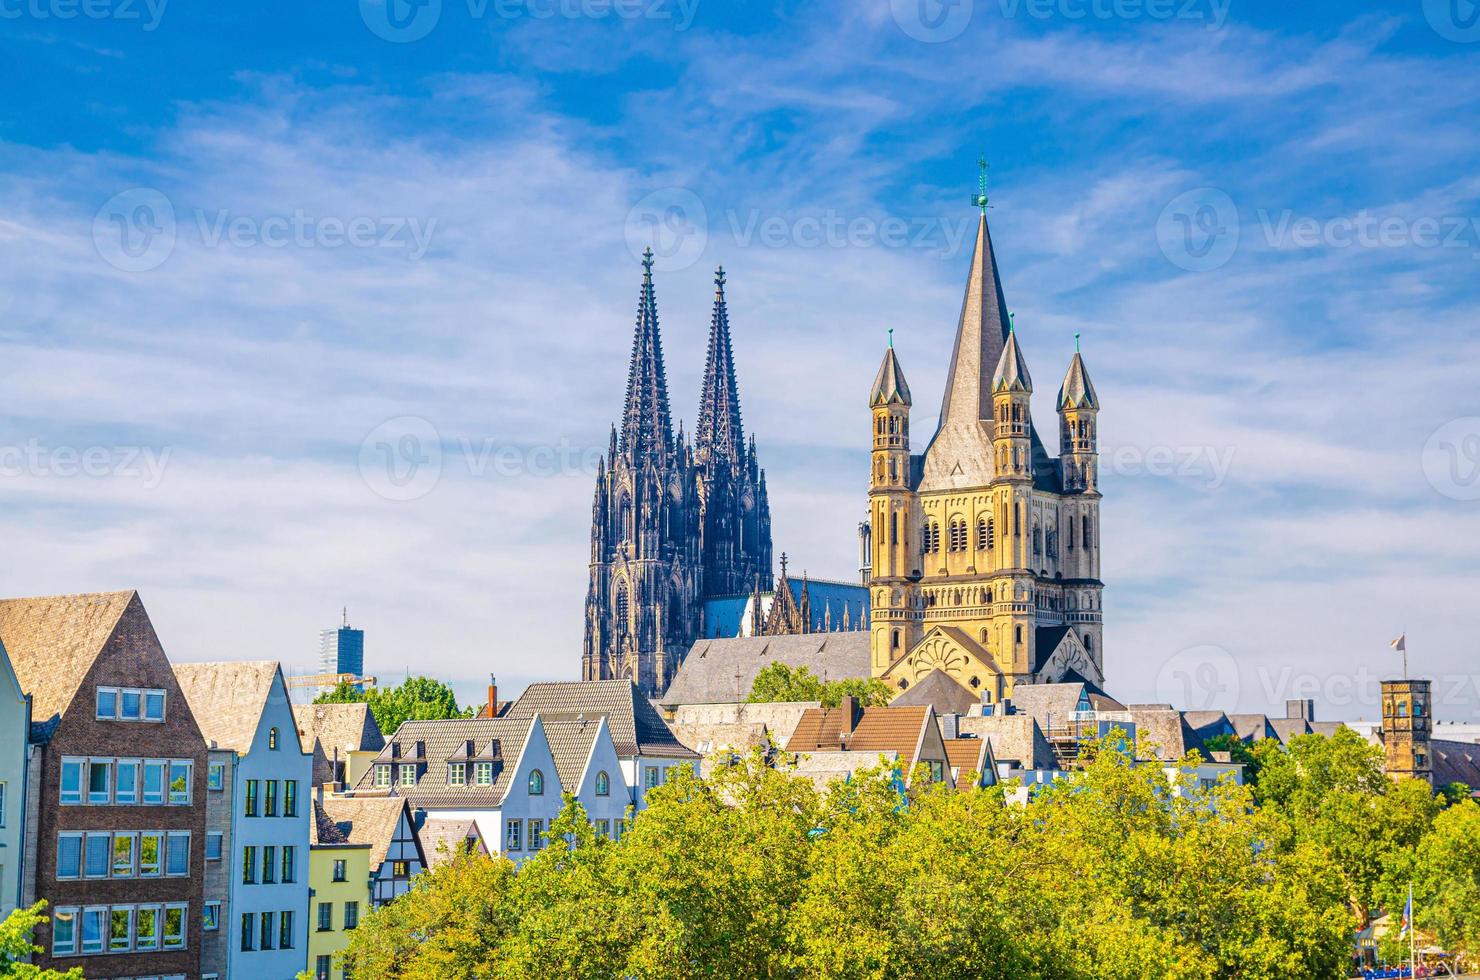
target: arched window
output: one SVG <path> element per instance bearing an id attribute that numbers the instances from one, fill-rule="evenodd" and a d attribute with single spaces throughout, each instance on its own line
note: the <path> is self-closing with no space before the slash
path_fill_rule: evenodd
<path id="1" fill-rule="evenodd" d="M 982 645 L 985 646 L 988 642 L 988 630 L 984 626 L 980 631 L 979 638 Z"/>
<path id="2" fill-rule="evenodd" d="M 980 551 L 988 549 L 988 524 L 986 519 L 979 519 L 977 526 L 977 536 L 976 549 Z"/>
<path id="3" fill-rule="evenodd" d="M 900 630 L 896 629 L 892 631 L 892 649 L 897 650 L 900 648 L 901 638 Z"/>
<path id="4" fill-rule="evenodd" d="M 597 796 L 605 797 L 610 795 L 610 777 L 606 771 L 599 771 L 596 777 L 595 784 L 595 792 Z"/>
<path id="5" fill-rule="evenodd" d="M 274 727 L 269 730 L 268 739 L 268 746 L 269 750 L 278 750 L 279 732 L 278 728 Z"/>
<path id="6" fill-rule="evenodd" d="M 1084 639 L 1084 644 L 1088 652 L 1093 652 L 1094 646 L 1093 639 L 1094 641 L 1093 635 L 1086 635 Z"/>
<path id="7" fill-rule="evenodd" d="M 535 769 L 530 771 L 528 782 L 528 794 L 535 796 L 544 794 L 545 780 L 542 771 L 538 769 Z"/>
<path id="8" fill-rule="evenodd" d="M 890 518 L 890 543 L 897 545 L 899 540 L 898 533 L 898 513 L 891 513 Z"/>
<path id="9" fill-rule="evenodd" d="M 617 593 L 616 608 L 619 631 L 624 632 L 630 629 L 630 601 L 625 583 L 619 583 Z"/>
<path id="10" fill-rule="evenodd" d="M 1015 627 L 1015 639 L 1017 644 L 1020 645 L 1023 643 L 1023 627 L 1019 625 Z"/>
<path id="11" fill-rule="evenodd" d="M 1091 521 L 1089 515 L 1084 515 L 1082 519 L 1082 544 L 1087 549 L 1091 547 L 1093 542 L 1091 525 Z"/>

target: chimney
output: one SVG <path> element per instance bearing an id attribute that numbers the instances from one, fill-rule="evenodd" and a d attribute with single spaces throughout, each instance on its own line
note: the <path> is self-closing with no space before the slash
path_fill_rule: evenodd
<path id="1" fill-rule="evenodd" d="M 314 785 L 314 801 L 317 806 L 322 807 L 324 795 L 324 787 L 322 783 Z"/>
<path id="2" fill-rule="evenodd" d="M 959 737 L 959 715 L 952 713 L 948 713 L 939 716 L 939 723 L 942 737 L 946 739 L 955 739 Z"/>
<path id="3" fill-rule="evenodd" d="M 491 673 L 487 693 L 488 704 L 487 713 L 487 717 L 491 719 L 498 717 L 497 704 L 497 692 L 496 677 Z"/>
<path id="4" fill-rule="evenodd" d="M 1291 699 L 1286 701 L 1286 719 L 1299 719 L 1308 722 L 1314 722 L 1314 699 Z"/>
<path id="5" fill-rule="evenodd" d="M 843 734 L 851 735 L 860 717 L 859 705 L 856 696 L 849 695 L 841 698 L 838 709 L 843 713 Z"/>

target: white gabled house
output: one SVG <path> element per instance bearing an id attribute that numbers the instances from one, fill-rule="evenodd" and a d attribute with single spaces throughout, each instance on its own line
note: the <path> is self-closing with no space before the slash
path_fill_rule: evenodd
<path id="1" fill-rule="evenodd" d="M 592 720 L 554 721 L 544 724 L 563 790 L 580 801 L 597 834 L 618 839 L 624 829 L 624 822 L 629 816 L 631 793 L 605 717 Z"/>

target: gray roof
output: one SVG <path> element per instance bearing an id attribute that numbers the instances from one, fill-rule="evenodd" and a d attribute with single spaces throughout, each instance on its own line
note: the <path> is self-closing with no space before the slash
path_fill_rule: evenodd
<path id="1" fill-rule="evenodd" d="M 1138 757 L 1144 760 L 1155 759 L 1166 761 L 1180 761 L 1191 748 L 1198 747 L 1193 731 L 1186 725 L 1182 713 L 1173 709 L 1132 707 L 1128 711 L 1136 727 Z"/>
<path id="2" fill-rule="evenodd" d="M 607 681 L 537 683 L 530 686 L 508 709 L 504 717 L 510 719 L 528 718 L 537 713 L 545 722 L 591 720 L 605 716 L 618 757 L 651 756 L 698 758 L 696 754 L 679 742 L 651 704 L 628 679 Z"/>
<path id="3" fill-rule="evenodd" d="M 1009 391 L 1032 392 L 1032 381 L 1014 331 L 1010 332 L 993 376 L 993 391 Z"/>
<path id="4" fill-rule="evenodd" d="M 744 702 L 749 695 L 757 674 L 772 662 L 779 662 L 793 668 L 806 667 L 817 677 L 829 680 L 870 677 L 870 634 L 866 632 L 836 632 L 795 635 L 745 637 L 699 640 L 690 650 L 665 694 L 659 700 L 665 705 Z"/>
<path id="5" fill-rule="evenodd" d="M 1024 769 L 1054 768 L 1057 764 L 1054 754 L 1035 719 L 1029 715 L 964 716 L 958 721 L 962 734 L 973 734 L 990 741 L 993 755 L 1000 762 L 1011 762 Z"/>
<path id="6" fill-rule="evenodd" d="M 911 395 L 891 342 L 876 377 L 870 398 L 870 406 L 875 407 L 890 404 L 911 405 Z"/>
<path id="7" fill-rule="evenodd" d="M 1275 737 L 1275 733 L 1266 714 L 1231 714 L 1227 716 L 1239 738 L 1244 741 L 1251 742 Z"/>
<path id="8" fill-rule="evenodd" d="M 377 797 L 333 797 L 324 799 L 321 805 L 322 812 L 336 827 L 341 837 L 353 844 L 370 845 L 370 862 L 372 868 L 377 868 L 385 861 L 401 817 L 406 811 L 406 799 L 381 796 Z M 316 809 L 316 820 L 320 812 Z"/>
<path id="9" fill-rule="evenodd" d="M 393 785 L 391 792 L 419 808 L 489 808 L 500 806 L 509 788 L 519 755 L 530 732 L 533 718 L 461 719 L 404 722 L 376 758 L 376 763 L 411 762 L 418 742 L 425 752 L 416 762 L 425 768 L 415 786 Z M 448 785 L 446 763 L 473 742 L 473 756 L 485 755 L 495 740 L 499 743 L 497 757 L 484 756 L 494 762 L 493 782 L 488 786 L 475 786 L 470 779 L 462 786 Z M 355 786 L 356 793 L 375 793 L 375 765 L 370 765 Z"/>
<path id="10" fill-rule="evenodd" d="M 1070 366 L 1059 392 L 1056 409 L 1085 409 L 1098 410 L 1100 406 L 1092 383 L 1084 366 L 1080 353 L 1076 350 Z"/>
<path id="11" fill-rule="evenodd" d="M 941 670 L 935 669 L 922 680 L 916 683 L 889 703 L 893 706 L 932 706 L 938 714 L 964 714 L 981 702 L 979 696 Z"/>
<path id="12" fill-rule="evenodd" d="M 427 818 L 423 813 L 421 824 L 416 830 L 430 868 L 446 863 L 456 857 L 459 851 L 470 851 L 479 855 L 487 855 L 489 851 L 476 821 L 469 819 L 460 820 Z"/>
<path id="13" fill-rule="evenodd" d="M 564 791 L 574 794 L 579 792 L 582 779 L 601 725 L 599 718 L 583 721 L 546 721 L 541 718 L 556 766 L 558 775 Z"/>
<path id="14" fill-rule="evenodd" d="M 1279 718 L 1270 720 L 1270 725 L 1281 742 L 1286 744 L 1295 736 L 1312 733 L 1311 725 L 1303 718 Z"/>
<path id="15" fill-rule="evenodd" d="M 208 745 L 233 750 L 241 754 L 250 752 L 255 735 L 279 669 L 277 661 L 245 661 L 241 662 L 174 663 L 173 670 Z"/>
<path id="16" fill-rule="evenodd" d="M 1020 684 L 1014 687 L 1010 700 L 1012 707 L 1015 712 L 1033 717 L 1041 728 L 1060 727 L 1072 723 L 1081 703 L 1087 703 L 1088 691 L 1083 683 L 1062 683 L 1058 684 Z"/>
<path id="17" fill-rule="evenodd" d="M 1474 790 L 1480 789 L 1480 744 L 1434 739 L 1431 743 L 1434 784 L 1441 788 L 1452 783 L 1462 783 Z"/>

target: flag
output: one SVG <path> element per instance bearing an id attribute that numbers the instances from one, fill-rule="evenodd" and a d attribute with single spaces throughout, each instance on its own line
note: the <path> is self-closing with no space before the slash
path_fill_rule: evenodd
<path id="1" fill-rule="evenodd" d="M 1412 926 L 1412 891 L 1410 890 L 1403 914 L 1399 938 L 1406 936 Z"/>
<path id="2" fill-rule="evenodd" d="M 1406 652 L 1406 633 L 1402 633 L 1389 644 L 1393 650 L 1400 652 Z"/>

